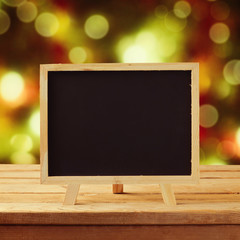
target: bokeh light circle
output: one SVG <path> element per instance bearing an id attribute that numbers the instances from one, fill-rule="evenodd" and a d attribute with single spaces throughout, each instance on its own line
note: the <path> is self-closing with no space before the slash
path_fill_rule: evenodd
<path id="1" fill-rule="evenodd" d="M 235 60 L 230 60 L 229 63 L 228 61 L 224 67 L 223 72 L 224 78 L 229 84 L 234 85 L 240 84 L 240 60 L 239 60 L 233 59 Z"/>
<path id="2" fill-rule="evenodd" d="M 3 34 L 9 29 L 10 25 L 10 19 L 7 13 L 4 11 L 0 9 L 0 35 Z"/>
<path id="3" fill-rule="evenodd" d="M 36 161 L 35 157 L 31 154 L 27 152 L 15 152 L 10 156 L 10 160 L 12 164 L 32 164 L 36 163 Z"/>
<path id="4" fill-rule="evenodd" d="M 186 26 L 187 22 L 186 19 L 177 17 L 173 12 L 170 12 L 165 16 L 164 21 L 165 25 L 167 29 L 173 32 L 179 32 L 183 30 Z"/>
<path id="5" fill-rule="evenodd" d="M 40 112 L 39 110 L 34 112 L 33 113 L 30 117 L 29 121 L 29 125 L 31 130 L 34 134 L 39 136 L 40 134 Z"/>
<path id="6" fill-rule="evenodd" d="M 35 4 L 31 2 L 24 2 L 18 6 L 17 9 L 17 15 L 19 19 L 19 20 L 26 23 L 31 22 L 36 18 L 38 10 Z"/>
<path id="7" fill-rule="evenodd" d="M 91 15 L 86 21 L 84 25 L 84 28 L 85 32 L 90 38 L 95 39 L 100 39 L 104 37 L 108 33 L 109 29 L 109 24 L 107 20 L 104 16 L 100 15 Z"/>
<path id="8" fill-rule="evenodd" d="M 11 139 L 10 142 L 13 148 L 18 151 L 27 152 L 31 150 L 33 146 L 33 143 L 31 137 L 25 134 L 18 134 L 14 135 Z"/>
<path id="9" fill-rule="evenodd" d="M 177 1 L 174 5 L 174 7 L 173 11 L 176 16 L 180 18 L 186 18 L 190 15 L 191 11 L 191 5 L 186 1 Z"/>
<path id="10" fill-rule="evenodd" d="M 13 7 L 17 7 L 18 6 L 26 0 L 2 0 L 2 2 L 3 2 L 7 5 Z"/>
<path id="11" fill-rule="evenodd" d="M 69 58 L 72 63 L 76 64 L 85 62 L 87 58 L 87 53 L 84 48 L 80 47 L 76 47 L 72 48 L 69 52 Z"/>
<path id="12" fill-rule="evenodd" d="M 139 45 L 130 45 L 125 51 L 123 57 L 123 62 L 128 63 L 133 63 L 146 62 L 147 56 L 146 49 Z"/>
<path id="13" fill-rule="evenodd" d="M 19 98 L 23 91 L 24 87 L 24 82 L 22 77 L 19 73 L 15 72 L 9 72 L 3 76 L 0 83 L 0 92 L 3 99 L 8 102 L 12 102 L 17 100 Z"/>
<path id="14" fill-rule="evenodd" d="M 36 30 L 41 36 L 46 37 L 51 37 L 56 34 L 59 28 L 59 22 L 57 17 L 53 14 L 48 12 L 43 12 L 45 13 L 42 13 L 36 18 L 35 23 L 35 28 Z"/>
<path id="15" fill-rule="evenodd" d="M 214 43 L 221 44 L 225 43 L 229 38 L 230 36 L 230 32 L 229 28 L 226 24 L 222 23 L 216 23 L 212 25 L 209 31 L 209 36 L 210 38 Z"/>
<path id="16" fill-rule="evenodd" d="M 219 115 L 217 110 L 213 105 L 207 104 L 205 104 L 200 106 L 200 125 L 205 128 L 209 128 L 213 126 L 217 123 L 218 119 L 218 115 Z"/>

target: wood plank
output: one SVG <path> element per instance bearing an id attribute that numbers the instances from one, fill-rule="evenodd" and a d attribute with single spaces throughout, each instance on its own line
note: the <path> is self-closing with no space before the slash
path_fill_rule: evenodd
<path id="1" fill-rule="evenodd" d="M 21 239 L 28 240 L 36 239 L 47 240 L 65 240 L 67 235 L 68 240 L 74 239 L 83 240 L 85 239 L 98 240 L 102 239 L 107 240 L 120 240 L 125 239 L 132 240 L 157 240 L 161 239 L 168 240 L 174 240 L 178 239 L 185 240 L 196 240 L 209 239 L 213 240 L 226 239 L 239 239 L 240 229 L 238 225 L 214 225 L 210 226 L 204 225 L 191 225 L 185 226 L 181 225 L 179 226 L 90 226 L 19 226 L 0 226 L 0 232 L 1 240 L 17 240 Z"/>
<path id="2" fill-rule="evenodd" d="M 22 203 L 59 203 L 63 202 L 65 194 L 63 193 L 54 193 L 56 194 L 48 193 L 41 194 L 31 193 L 16 194 L 12 193 L 1 194 L 0 201 L 2 203 L 17 203 L 15 204 Z M 195 202 L 214 203 L 219 203 L 223 202 L 227 203 L 232 202 L 240 202 L 240 194 L 201 194 L 197 193 L 195 194 L 175 194 L 178 204 L 186 204 Z M 139 202 L 143 201 L 141 193 L 136 196 L 136 194 L 131 194 L 125 195 L 120 198 L 113 198 L 110 193 L 107 196 L 106 194 L 102 195 L 98 195 L 95 193 L 81 193 L 78 197 L 78 204 L 92 204 L 98 202 L 98 203 L 110 201 L 113 203 L 118 203 L 120 204 L 128 202 Z M 149 196 L 144 196 L 144 201 L 153 203 L 151 202 L 155 201 L 162 202 L 162 197 L 160 193 L 157 194 L 151 193 L 147 195 Z"/>
<path id="3" fill-rule="evenodd" d="M 231 193 L 240 194 L 240 187 L 239 183 L 231 184 L 225 183 L 224 180 L 222 184 L 215 181 L 201 180 L 199 185 L 173 185 L 173 190 L 176 194 L 181 193 L 189 193 L 187 194 L 196 193 L 210 193 L 208 194 L 220 193 L 233 194 Z M 17 184 L 12 184 L 0 184 L 0 194 L 7 193 L 34 193 L 38 194 L 50 193 L 54 194 L 57 193 L 66 193 L 66 185 L 41 185 L 40 183 L 36 184 L 25 184 L 21 183 Z M 161 194 L 161 190 L 158 185 L 130 185 L 126 184 L 124 194 L 128 196 L 129 195 L 136 193 L 152 194 L 153 193 Z M 110 183 L 105 185 L 81 185 L 81 193 L 111 193 L 111 187 Z"/>
<path id="4" fill-rule="evenodd" d="M 40 171 L 40 164 L 0 164 L 0 172 L 3 171 L 25 171 L 23 172 L 30 171 Z"/>
<path id="5" fill-rule="evenodd" d="M 32 225 L 36 224 L 41 225 L 92 225 L 161 225 L 184 224 L 188 225 L 201 224 L 240 224 L 240 206 L 238 202 L 227 203 L 225 202 L 215 203 L 193 202 L 183 203 L 173 207 L 166 207 L 163 202 L 151 201 L 153 202 L 144 202 L 140 203 L 128 202 L 124 204 L 107 202 L 101 203 L 86 203 L 78 202 L 77 205 L 70 205 L 66 206 L 61 203 L 0 203 L 0 224 L 23 224 Z"/>
<path id="6" fill-rule="evenodd" d="M 3 171 L 1 172 L 0 173 L 0 180 L 1 178 L 10 179 L 21 179 L 25 178 L 26 180 L 26 178 L 35 179 L 40 179 L 40 172 L 38 171 Z M 40 183 L 40 180 L 39 181 Z"/>

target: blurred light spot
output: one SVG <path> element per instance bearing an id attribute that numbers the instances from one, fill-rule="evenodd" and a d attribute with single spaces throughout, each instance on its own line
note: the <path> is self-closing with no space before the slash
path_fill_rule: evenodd
<path id="1" fill-rule="evenodd" d="M 35 112 L 31 115 L 31 116 L 29 120 L 29 125 L 32 132 L 37 135 L 40 135 L 40 112 L 39 110 Z"/>
<path id="2" fill-rule="evenodd" d="M 222 99 L 228 96 L 229 96 L 231 89 L 229 85 L 226 81 L 222 81 L 216 85 L 217 89 L 217 94 L 220 99 Z"/>
<path id="3" fill-rule="evenodd" d="M 225 140 L 221 142 L 220 142 L 217 147 L 217 153 L 220 157 L 220 158 L 224 159 L 228 160 L 226 159 L 231 159 L 236 153 L 236 149 L 235 144 L 231 141 Z"/>
<path id="4" fill-rule="evenodd" d="M 57 13 L 57 17 L 59 24 L 60 27 L 59 28 L 56 35 L 57 35 L 58 38 L 62 39 L 71 38 L 73 37 L 71 33 L 72 30 L 71 19 L 68 13 L 64 11 L 58 11 Z M 75 35 L 77 35 L 76 29 L 74 29 L 75 31 Z"/>
<path id="5" fill-rule="evenodd" d="M 201 162 L 202 165 L 228 165 L 226 164 L 228 163 L 223 160 L 214 156 L 210 157 L 206 159 Z"/>
<path id="6" fill-rule="evenodd" d="M 138 46 L 138 44 L 144 47 L 145 49 L 150 50 L 156 49 L 157 41 L 156 37 L 153 33 L 146 31 L 142 31 L 137 35 L 136 39 L 136 43 Z"/>
<path id="7" fill-rule="evenodd" d="M 2 2 L 3 2 L 7 5 L 12 7 L 16 7 L 25 1 L 26 0 L 2 0 Z"/>
<path id="8" fill-rule="evenodd" d="M 223 73 L 225 79 L 229 84 L 234 85 L 240 84 L 240 60 L 231 60 L 224 66 Z"/>
<path id="9" fill-rule="evenodd" d="M 160 5 L 156 7 L 155 10 L 155 16 L 161 19 L 163 19 L 166 15 L 168 11 L 166 6 L 164 5 Z"/>
<path id="10" fill-rule="evenodd" d="M 199 80 L 200 93 L 203 94 L 207 93 L 211 85 L 211 80 L 209 76 L 208 70 L 209 70 L 207 66 L 204 64 L 202 64 L 202 67 L 200 69 L 200 82 Z"/>
<path id="11" fill-rule="evenodd" d="M 31 22 L 36 18 L 38 10 L 35 4 L 31 2 L 24 2 L 18 6 L 17 9 L 17 15 L 18 17 L 21 21 L 26 23 Z"/>
<path id="12" fill-rule="evenodd" d="M 239 146 L 240 146 L 240 129 L 239 127 L 236 133 L 236 141 Z"/>
<path id="13" fill-rule="evenodd" d="M 46 37 L 50 37 L 56 34 L 59 28 L 59 23 L 58 19 L 54 14 L 46 12 L 45 12 L 43 13 L 42 13 L 36 18 L 35 23 L 35 28 L 38 33 L 42 36 Z"/>
<path id="14" fill-rule="evenodd" d="M 23 134 L 18 134 L 14 135 L 11 139 L 10 142 L 14 149 L 21 152 L 27 152 L 31 150 L 33 146 L 32 140 L 30 136 Z"/>
<path id="15" fill-rule="evenodd" d="M 9 72 L 2 77 L 0 84 L 0 92 L 2 96 L 2 97 L 5 101 L 12 102 L 18 99 L 22 93 L 24 88 L 24 83 L 23 79 L 21 75 L 15 72 Z"/>
<path id="16" fill-rule="evenodd" d="M 0 35 L 3 34 L 9 29 L 10 25 L 10 19 L 7 13 L 4 11 L 0 9 Z"/>
<path id="17" fill-rule="evenodd" d="M 230 9 L 227 3 L 222 1 L 218 1 L 214 3 L 213 3 L 211 7 L 211 14 L 214 19 L 215 17 L 215 19 L 220 21 L 225 20 L 227 19 L 230 13 Z"/>
<path id="18" fill-rule="evenodd" d="M 159 39 L 158 50 L 158 52 L 160 56 L 166 58 L 164 57 L 169 57 L 173 55 L 175 53 L 177 46 L 176 41 L 171 38 L 161 38 L 163 39 Z"/>
<path id="19" fill-rule="evenodd" d="M 119 40 L 116 46 L 116 52 L 119 56 L 120 57 L 121 57 L 123 53 L 126 49 L 127 48 L 132 44 L 133 44 L 134 41 L 133 41 L 132 37 L 126 36 L 125 36 Z"/>
<path id="20" fill-rule="evenodd" d="M 209 128 L 215 125 L 218 120 L 218 113 L 217 109 L 213 106 L 209 104 L 204 104 L 206 105 L 201 105 L 200 110 L 200 124 L 202 127 Z"/>
<path id="21" fill-rule="evenodd" d="M 100 15 L 91 15 L 86 21 L 84 25 L 84 29 L 86 33 L 90 38 L 95 39 L 100 39 L 102 38 L 108 33 L 109 29 L 109 24 L 107 20 L 104 16 Z"/>
<path id="22" fill-rule="evenodd" d="M 182 31 L 185 27 L 187 22 L 186 19 L 180 18 L 177 17 L 173 12 L 169 12 L 165 17 L 164 22 L 167 29 L 173 32 L 178 32 Z"/>
<path id="23" fill-rule="evenodd" d="M 129 47 L 125 50 L 123 57 L 123 62 L 128 63 L 129 63 L 146 62 L 147 56 L 146 50 L 141 46 L 139 45 L 133 45 Z"/>
<path id="24" fill-rule="evenodd" d="M 69 53 L 69 58 L 71 62 L 76 64 L 85 62 L 87 58 L 87 54 L 84 48 L 80 47 L 75 47 L 71 49 Z"/>
<path id="25" fill-rule="evenodd" d="M 174 5 L 174 10 L 173 10 L 175 15 L 180 18 L 185 18 L 189 16 L 191 12 L 191 6 L 188 2 L 184 1 L 177 1 Z"/>
<path id="26" fill-rule="evenodd" d="M 10 157 L 11 163 L 14 164 L 32 164 L 36 163 L 36 159 L 35 158 L 32 154 L 25 152 L 17 152 L 13 153 Z"/>
<path id="27" fill-rule="evenodd" d="M 224 43 L 228 40 L 230 36 L 230 32 L 229 28 L 226 24 L 222 23 L 216 23 L 212 25 L 209 31 L 209 36 L 211 40 L 215 43 L 220 44 Z"/>

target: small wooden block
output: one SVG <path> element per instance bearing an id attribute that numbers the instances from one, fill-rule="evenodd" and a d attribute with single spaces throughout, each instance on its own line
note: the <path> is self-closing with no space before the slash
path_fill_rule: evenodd
<path id="1" fill-rule="evenodd" d="M 80 184 L 69 184 L 67 188 L 67 189 L 63 205 L 74 205 L 76 201 L 80 186 Z"/>
<path id="2" fill-rule="evenodd" d="M 162 194 L 164 202 L 167 206 L 174 206 L 176 205 L 176 201 L 175 197 L 171 184 L 160 184 L 161 190 L 162 190 Z"/>
<path id="3" fill-rule="evenodd" d="M 113 184 L 112 187 L 113 190 L 112 190 L 114 194 L 124 193 L 123 192 L 123 184 Z"/>

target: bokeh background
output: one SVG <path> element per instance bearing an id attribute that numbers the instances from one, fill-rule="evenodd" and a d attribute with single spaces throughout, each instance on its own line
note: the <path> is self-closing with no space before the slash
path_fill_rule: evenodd
<path id="1" fill-rule="evenodd" d="M 79 63 L 102 62 L 200 62 L 200 149 L 201 164 L 240 164 L 240 24 L 240 2 L 235 0 L 222 1 L 192 0 L 177 1 L 169 0 L 100 0 L 75 0 L 39 0 L 35 1 L 19 0 L 0 0 L 0 163 L 39 163 L 39 132 L 40 127 L 39 112 L 39 65 L 50 63 Z"/>

